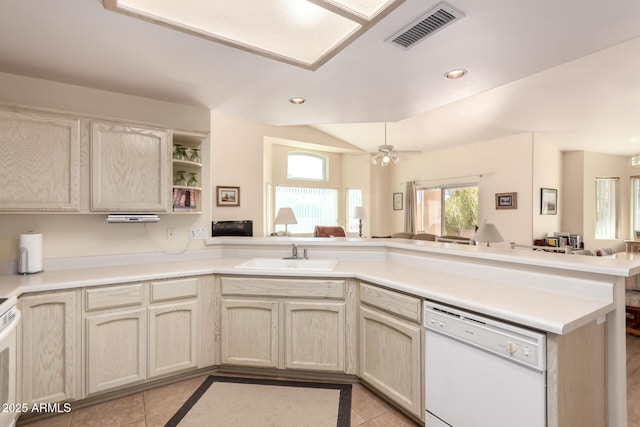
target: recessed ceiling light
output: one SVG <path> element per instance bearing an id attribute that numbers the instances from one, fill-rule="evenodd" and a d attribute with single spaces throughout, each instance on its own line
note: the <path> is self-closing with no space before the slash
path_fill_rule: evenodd
<path id="1" fill-rule="evenodd" d="M 289 99 L 289 102 L 296 105 L 300 105 L 305 103 L 306 101 L 306 99 L 301 97 L 294 97 Z"/>
<path id="2" fill-rule="evenodd" d="M 462 77 L 466 75 L 467 74 L 467 70 L 463 69 L 455 69 L 445 73 L 445 77 L 449 79 L 457 79 Z"/>

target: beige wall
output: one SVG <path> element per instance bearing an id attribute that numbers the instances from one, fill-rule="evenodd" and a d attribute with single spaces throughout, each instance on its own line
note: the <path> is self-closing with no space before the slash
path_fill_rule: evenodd
<path id="1" fill-rule="evenodd" d="M 261 124 L 212 112 L 211 117 L 212 128 L 211 141 L 211 180 L 213 190 L 217 186 L 240 186 L 240 207 L 217 207 L 215 199 L 212 200 L 211 217 L 212 221 L 237 219 L 254 221 L 254 235 L 259 236 L 267 235 L 267 222 L 271 219 L 264 207 L 267 201 L 266 190 L 269 184 L 273 186 L 286 170 L 277 167 L 285 156 L 283 149 L 277 148 L 274 144 L 280 145 L 289 144 L 312 150 L 322 146 L 328 148 L 324 151 L 334 157 L 333 151 L 357 150 L 352 146 L 310 127 L 300 126 L 281 127 Z M 330 173 L 340 176 L 342 171 L 339 154 L 337 169 Z"/>
<path id="2" fill-rule="evenodd" d="M 550 233 L 567 231 L 562 229 L 562 224 L 561 219 L 564 215 L 564 206 L 562 202 L 562 197 L 566 190 L 562 186 L 562 153 L 554 146 L 538 134 L 534 134 L 532 157 L 533 176 L 532 193 L 533 198 L 532 209 L 532 234 L 534 239 L 544 238 Z M 558 190 L 558 194 L 557 215 L 543 215 L 540 213 L 541 197 L 541 188 L 549 188 Z"/>
<path id="3" fill-rule="evenodd" d="M 341 185 L 343 195 L 347 189 L 362 189 L 363 205 L 367 211 L 368 219 L 362 220 L 363 230 L 363 236 L 371 236 L 372 225 L 372 218 L 376 218 L 372 214 L 372 202 L 371 169 L 368 155 L 358 155 L 342 154 L 342 180 Z M 346 210 L 343 209 L 343 215 L 347 215 Z M 352 236 L 356 236 L 357 233 L 353 233 Z"/>
<path id="4" fill-rule="evenodd" d="M 529 245 L 532 239 L 533 181 L 532 158 L 533 136 L 530 132 L 491 141 L 482 142 L 426 153 L 419 156 L 413 156 L 392 167 L 386 168 L 392 170 L 384 206 L 381 214 L 386 216 L 392 226 L 390 232 L 402 231 L 404 227 L 404 211 L 392 211 L 391 194 L 395 192 L 405 192 L 406 181 L 419 181 L 432 186 L 478 182 L 479 189 L 479 222 L 485 218 L 496 225 L 505 239 L 504 246 L 510 241 Z M 517 192 L 517 210 L 495 210 L 495 193 Z"/>

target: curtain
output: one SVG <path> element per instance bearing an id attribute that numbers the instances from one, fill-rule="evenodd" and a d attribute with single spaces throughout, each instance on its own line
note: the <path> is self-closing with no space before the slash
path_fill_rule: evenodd
<path id="1" fill-rule="evenodd" d="M 416 193 L 416 186 L 415 182 L 411 181 L 406 183 L 405 206 L 405 224 L 404 231 L 406 232 L 415 233 L 415 222 L 416 200 L 415 201 Z"/>

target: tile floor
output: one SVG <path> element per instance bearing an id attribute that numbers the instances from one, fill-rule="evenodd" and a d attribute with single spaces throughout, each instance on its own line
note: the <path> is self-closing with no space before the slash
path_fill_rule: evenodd
<path id="1" fill-rule="evenodd" d="M 102 426 L 117 427 L 121 426 L 132 427 L 148 427 L 163 426 L 184 402 L 204 380 L 206 376 L 202 376 L 117 399 L 104 403 L 76 410 L 69 413 L 23 425 L 30 427 L 98 427 Z M 357 384 L 353 386 L 351 423 L 352 427 L 417 427 L 418 425 L 387 404 L 361 385 Z M 627 334 L 627 373 L 628 427 L 640 427 L 640 338 Z"/>
<path id="2" fill-rule="evenodd" d="M 202 376 L 149 390 L 121 398 L 72 411 L 68 414 L 64 414 L 27 424 L 19 424 L 31 427 L 100 427 L 104 426 L 113 427 L 150 427 L 163 426 L 204 380 L 207 376 Z M 352 403 L 351 426 L 368 427 L 417 427 L 418 425 L 387 404 L 361 385 L 355 384 L 352 390 Z"/>

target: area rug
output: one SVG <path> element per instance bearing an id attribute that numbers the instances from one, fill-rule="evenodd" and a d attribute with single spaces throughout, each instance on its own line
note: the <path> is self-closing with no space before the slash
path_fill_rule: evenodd
<path id="1" fill-rule="evenodd" d="M 168 422 L 164 427 L 198 427 L 202 426 L 221 427 L 346 427 L 350 426 L 351 402 L 351 385 L 322 383 L 214 376 L 209 376 Z"/>

